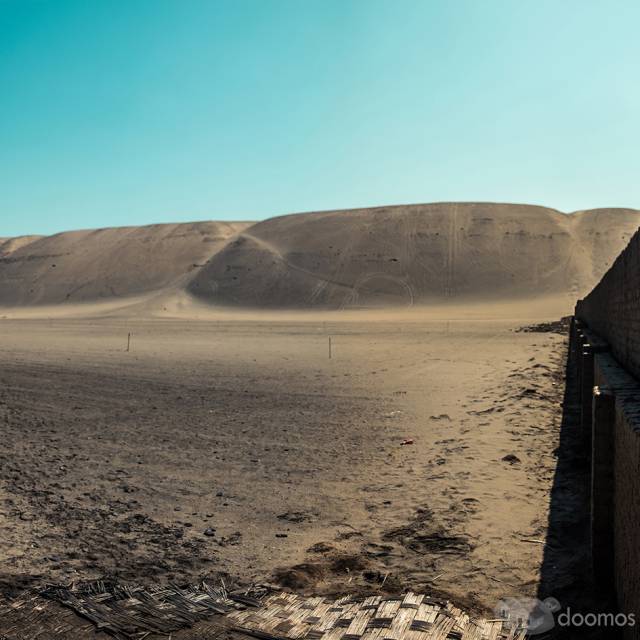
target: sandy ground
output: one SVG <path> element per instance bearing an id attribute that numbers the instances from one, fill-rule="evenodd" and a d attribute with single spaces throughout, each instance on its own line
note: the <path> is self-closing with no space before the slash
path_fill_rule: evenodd
<path id="1" fill-rule="evenodd" d="M 444 593 L 462 605 L 491 609 L 504 595 L 535 595 L 542 561 L 561 412 L 565 338 L 553 333 L 521 333 L 515 328 L 551 318 L 528 314 L 413 312 L 405 314 L 339 314 L 221 315 L 208 319 L 40 318 L 0 319 L 0 585 L 5 591 L 27 585 L 114 575 L 127 581 L 191 581 L 205 575 L 227 574 L 231 581 L 273 583 L 315 593 L 413 590 Z M 125 352 L 128 331 L 132 333 L 131 352 Z"/>

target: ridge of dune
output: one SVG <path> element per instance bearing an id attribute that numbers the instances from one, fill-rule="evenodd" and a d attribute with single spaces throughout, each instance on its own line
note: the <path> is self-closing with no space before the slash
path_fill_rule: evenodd
<path id="1" fill-rule="evenodd" d="M 573 300 L 589 290 L 610 266 L 640 224 L 639 211 L 631 209 L 593 209 L 566 214 L 550 208 L 519 204 L 444 202 L 290 214 L 256 222 L 201 222 L 73 231 L 47 236 L 26 236 L 0 239 L 0 307 L 17 307 L 136 300 L 143 296 L 159 299 L 167 292 L 180 296 L 181 306 L 190 296 L 209 306 L 284 309 L 329 309 L 402 307 L 439 302 L 499 301 L 562 296 Z"/>
<path id="2" fill-rule="evenodd" d="M 25 235 L 27 236 L 7 237 L 0 238 L 0 257 L 5 257 L 19 249 L 43 237 L 40 235 Z"/>
<path id="3" fill-rule="evenodd" d="M 590 261 L 590 271 L 587 278 L 587 283 L 579 292 L 581 297 L 589 291 L 596 285 L 628 243 L 638 226 L 635 222 L 639 212 L 629 208 L 598 208 L 587 210 L 577 211 L 571 214 L 572 230 L 578 241 L 578 245 Z"/>

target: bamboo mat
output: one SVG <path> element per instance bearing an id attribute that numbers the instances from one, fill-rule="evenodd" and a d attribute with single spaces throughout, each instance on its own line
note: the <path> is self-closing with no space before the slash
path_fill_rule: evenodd
<path id="1" fill-rule="evenodd" d="M 524 630 L 511 630 L 504 628 L 503 620 L 486 620 L 472 617 L 449 603 L 437 601 L 425 596 L 412 593 L 395 597 L 373 596 L 363 600 L 344 598 L 334 601 L 319 597 L 307 598 L 291 594 L 282 593 L 267 597 L 260 608 L 229 613 L 228 618 L 234 628 L 241 629 L 265 639 L 276 638 L 320 640 L 521 640 L 525 638 Z"/>
<path id="2" fill-rule="evenodd" d="M 173 585 L 151 588 L 121 585 L 99 581 L 70 587 L 50 587 L 38 593 L 26 593 L 13 600 L 0 603 L 0 640 L 40 639 L 45 640 L 72 640 L 96 637 L 96 629 L 105 638 L 111 637 L 117 640 L 137 640 L 166 637 L 180 638 L 179 632 L 213 618 L 221 619 L 228 612 L 261 605 L 260 601 L 246 595 L 227 593 L 224 588 L 214 587 L 205 582 L 193 587 L 183 588 Z M 217 637 L 212 633 L 209 637 Z"/>
<path id="3" fill-rule="evenodd" d="M 82 640 L 95 637 L 95 625 L 91 622 L 76 615 L 72 610 L 64 609 L 59 603 L 48 600 L 36 593 L 29 593 L 22 594 L 19 598 L 4 601 L 0 595 L 0 640 Z"/>
<path id="4" fill-rule="evenodd" d="M 0 640 L 80 640 L 85 638 L 127 640 L 149 640 L 168 637 L 174 640 L 219 638 L 223 635 L 236 638 L 241 634 L 273 640 L 524 640 L 525 631 L 505 629 L 502 620 L 487 620 L 473 617 L 449 603 L 412 593 L 401 596 L 375 596 L 364 599 L 343 598 L 336 600 L 319 597 L 307 597 L 281 592 L 257 598 L 260 593 L 232 593 L 204 582 L 194 587 L 182 588 L 173 585 L 154 588 L 133 587 L 96 582 L 75 587 L 51 587 L 40 593 L 25 593 L 13 601 L 0 602 Z"/>

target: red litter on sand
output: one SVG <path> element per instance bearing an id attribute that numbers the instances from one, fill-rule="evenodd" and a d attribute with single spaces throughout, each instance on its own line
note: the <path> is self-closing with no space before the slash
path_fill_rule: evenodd
<path id="1" fill-rule="evenodd" d="M 406 439 L 401 442 L 401 446 L 406 445 L 410 445 L 414 444 L 414 439 L 408 438 L 410 439 Z"/>

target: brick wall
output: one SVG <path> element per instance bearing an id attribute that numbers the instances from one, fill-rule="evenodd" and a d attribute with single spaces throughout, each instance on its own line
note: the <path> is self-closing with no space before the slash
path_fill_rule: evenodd
<path id="1" fill-rule="evenodd" d="M 615 395 L 615 414 L 612 424 L 594 424 L 596 413 L 594 408 L 592 424 L 581 425 L 599 434 L 599 444 L 609 435 L 610 441 L 604 443 L 614 448 L 611 462 L 613 477 L 612 493 L 607 518 L 611 523 L 614 590 L 620 611 L 634 613 L 640 621 L 640 291 L 640 231 L 637 231 L 628 245 L 592 292 L 577 303 L 575 314 L 579 324 L 585 328 L 580 339 L 585 346 L 586 354 L 592 353 L 595 358 L 595 371 L 592 379 L 587 382 L 591 389 L 582 389 L 583 401 L 592 402 L 592 385 L 606 389 Z M 625 630 L 624 638 L 640 640 L 640 622 L 637 626 Z M 606 341 L 606 349 L 592 347 L 601 339 Z M 603 470 L 592 466 L 592 478 Z M 595 566 L 600 558 L 594 557 Z M 592 503 L 592 508 L 602 508 Z M 594 451 L 592 458 L 598 460 Z"/>
<path id="2" fill-rule="evenodd" d="M 638 473 L 640 458 L 640 434 L 633 427 L 633 421 L 625 411 L 619 409 L 616 413 L 615 435 L 614 496 L 614 514 L 615 584 L 619 607 L 622 612 L 635 614 L 638 619 L 640 615 L 640 480 Z M 640 636 L 640 626 L 636 626 L 633 630 L 628 630 L 625 637 L 637 640 Z"/>
<path id="3" fill-rule="evenodd" d="M 612 424 L 606 426 L 610 429 L 609 436 L 613 441 L 613 494 L 607 507 L 609 523 L 613 536 L 613 564 L 615 592 L 619 610 L 625 613 L 634 613 L 639 622 L 633 628 L 625 629 L 624 639 L 640 640 L 640 472 L 640 385 L 609 353 L 595 354 L 594 384 L 611 390 L 615 396 L 615 411 Z M 594 566 L 598 563 L 599 558 L 594 558 Z M 601 588 L 609 586 L 597 584 Z"/>
<path id="4" fill-rule="evenodd" d="M 632 238 L 629 244 L 602 279 L 587 297 L 577 302 L 575 315 L 610 344 L 613 355 L 626 368 L 640 379 L 640 230 Z"/>

